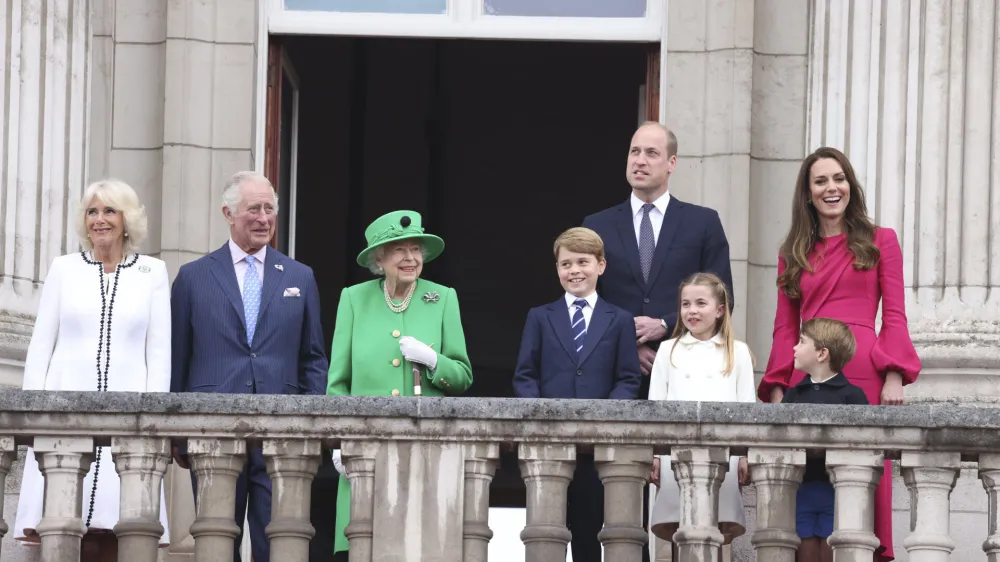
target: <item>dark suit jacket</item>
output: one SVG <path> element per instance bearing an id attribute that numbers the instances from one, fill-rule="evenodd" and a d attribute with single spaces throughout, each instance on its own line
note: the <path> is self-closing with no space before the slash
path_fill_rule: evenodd
<path id="1" fill-rule="evenodd" d="M 635 330 L 633 316 L 598 297 L 588 326 L 583 349 L 577 354 L 571 327 L 569 311 L 564 296 L 557 301 L 530 310 L 525 325 L 513 382 L 515 398 L 636 399 L 640 384 L 640 368 L 635 340 Z"/>
<path id="2" fill-rule="evenodd" d="M 181 267 L 172 287 L 172 369 L 171 392 L 249 393 L 266 394 L 325 394 L 328 365 L 320 320 L 319 295 L 312 269 L 269 247 L 266 251 L 261 302 L 252 347 L 247 341 L 243 303 L 228 243 L 220 249 Z M 282 296 L 288 288 L 298 288 L 300 297 Z"/>
<path id="3" fill-rule="evenodd" d="M 663 221 L 650 270 L 648 282 L 642 280 L 632 209 L 629 201 L 589 216 L 583 221 L 583 226 L 596 231 L 603 239 L 607 260 L 606 270 L 599 280 L 598 290 L 602 298 L 636 316 L 645 316 L 665 319 L 670 334 L 677 322 L 678 287 L 684 279 L 697 272 L 710 272 L 719 276 L 732 294 L 732 280 L 728 241 L 717 212 L 709 208 L 687 203 L 671 196 Z"/>

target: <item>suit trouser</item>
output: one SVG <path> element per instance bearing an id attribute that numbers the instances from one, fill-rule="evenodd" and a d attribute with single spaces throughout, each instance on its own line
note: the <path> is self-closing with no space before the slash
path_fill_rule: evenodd
<path id="1" fill-rule="evenodd" d="M 336 509 L 331 506 L 336 506 L 339 482 L 339 474 L 333 464 L 330 451 L 324 448 L 322 455 L 322 460 L 311 489 L 311 507 L 310 520 L 315 530 L 315 534 L 309 544 L 309 562 L 329 562 L 335 560 L 334 556 L 336 525 Z"/>
<path id="2" fill-rule="evenodd" d="M 250 528 L 253 562 L 269 562 L 270 558 L 269 541 L 265 529 L 271 518 L 271 481 L 266 468 L 261 448 L 248 449 L 248 459 L 237 481 L 234 519 L 240 531 L 235 540 L 233 562 L 242 562 L 240 551 L 243 535 L 243 523 L 246 518 Z M 192 469 L 191 477 L 196 503 L 198 487 L 196 473 Z"/>
<path id="3" fill-rule="evenodd" d="M 574 562 L 602 562 L 602 547 L 598 537 L 604 522 L 604 489 L 596 468 L 593 455 L 578 455 L 573 478 L 569 485 L 567 507 L 567 526 L 572 534 L 571 548 Z"/>

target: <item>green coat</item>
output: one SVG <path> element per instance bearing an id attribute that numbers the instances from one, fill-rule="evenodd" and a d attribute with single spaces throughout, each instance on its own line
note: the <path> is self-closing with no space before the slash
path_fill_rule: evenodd
<path id="1" fill-rule="evenodd" d="M 432 347 L 438 354 L 437 366 L 432 374 L 423 368 L 422 395 L 427 396 L 455 395 L 466 391 L 472 383 L 471 365 L 467 354 L 457 295 L 453 289 L 419 278 L 409 306 L 403 313 L 393 313 L 385 302 L 382 278 L 348 287 L 342 291 L 333 339 L 328 380 L 327 395 L 346 396 L 413 396 L 412 365 L 403 358 L 399 348 L 399 337 L 410 336 Z M 343 532 L 349 520 L 350 490 L 347 478 L 341 475 L 338 491 L 335 552 L 348 550 L 348 542 Z M 436 302 L 428 302 L 423 296 L 435 293 L 440 296 Z"/>

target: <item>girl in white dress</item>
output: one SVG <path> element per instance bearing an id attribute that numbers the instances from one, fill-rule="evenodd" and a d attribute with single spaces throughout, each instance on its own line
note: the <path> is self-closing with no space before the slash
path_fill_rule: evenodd
<path id="1" fill-rule="evenodd" d="M 26 390 L 168 392 L 170 385 L 171 332 L 168 276 L 164 262 L 135 252 L 146 234 L 146 216 L 133 189 L 120 181 L 108 180 L 92 183 L 85 191 L 77 214 L 77 233 L 85 250 L 55 258 L 47 273 L 26 358 L 22 388 Z M 120 482 L 109 447 L 100 447 L 83 484 L 82 519 L 88 529 L 81 546 L 81 559 L 90 562 L 117 560 L 117 542 L 112 532 L 120 517 Z M 37 526 L 42 517 L 44 484 L 33 449 L 28 448 L 14 529 L 15 539 L 38 543 Z M 160 544 L 169 544 L 165 506 L 161 488 L 160 519 L 164 529 Z"/>
<path id="2" fill-rule="evenodd" d="M 671 339 L 661 343 L 652 367 L 649 399 L 715 402 L 756 402 L 752 355 L 746 343 L 734 339 L 730 312 L 728 291 L 721 279 L 711 273 L 697 273 L 683 282 L 679 291 L 678 321 Z M 670 466 L 670 455 L 654 458 L 651 482 L 660 488 L 656 494 L 650 518 L 651 532 L 661 539 L 671 541 L 678 527 L 680 511 L 678 486 Z M 749 483 L 746 458 L 733 458 L 720 491 L 719 508 L 719 526 L 726 545 L 745 532 L 745 515 L 739 485 Z M 678 559 L 675 545 L 673 561 Z"/>

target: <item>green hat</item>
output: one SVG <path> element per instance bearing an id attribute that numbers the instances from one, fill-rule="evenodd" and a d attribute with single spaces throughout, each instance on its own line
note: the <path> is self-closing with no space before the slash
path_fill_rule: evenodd
<path id="1" fill-rule="evenodd" d="M 430 262 L 441 254 L 444 248 L 444 241 L 439 237 L 429 234 L 425 234 L 421 222 L 421 215 L 415 211 L 402 210 L 388 213 L 376 219 L 366 228 L 365 235 L 368 245 L 357 257 L 357 263 L 363 267 L 368 266 L 369 254 L 378 247 L 389 242 L 413 239 L 418 239 L 425 249 L 424 262 Z"/>

